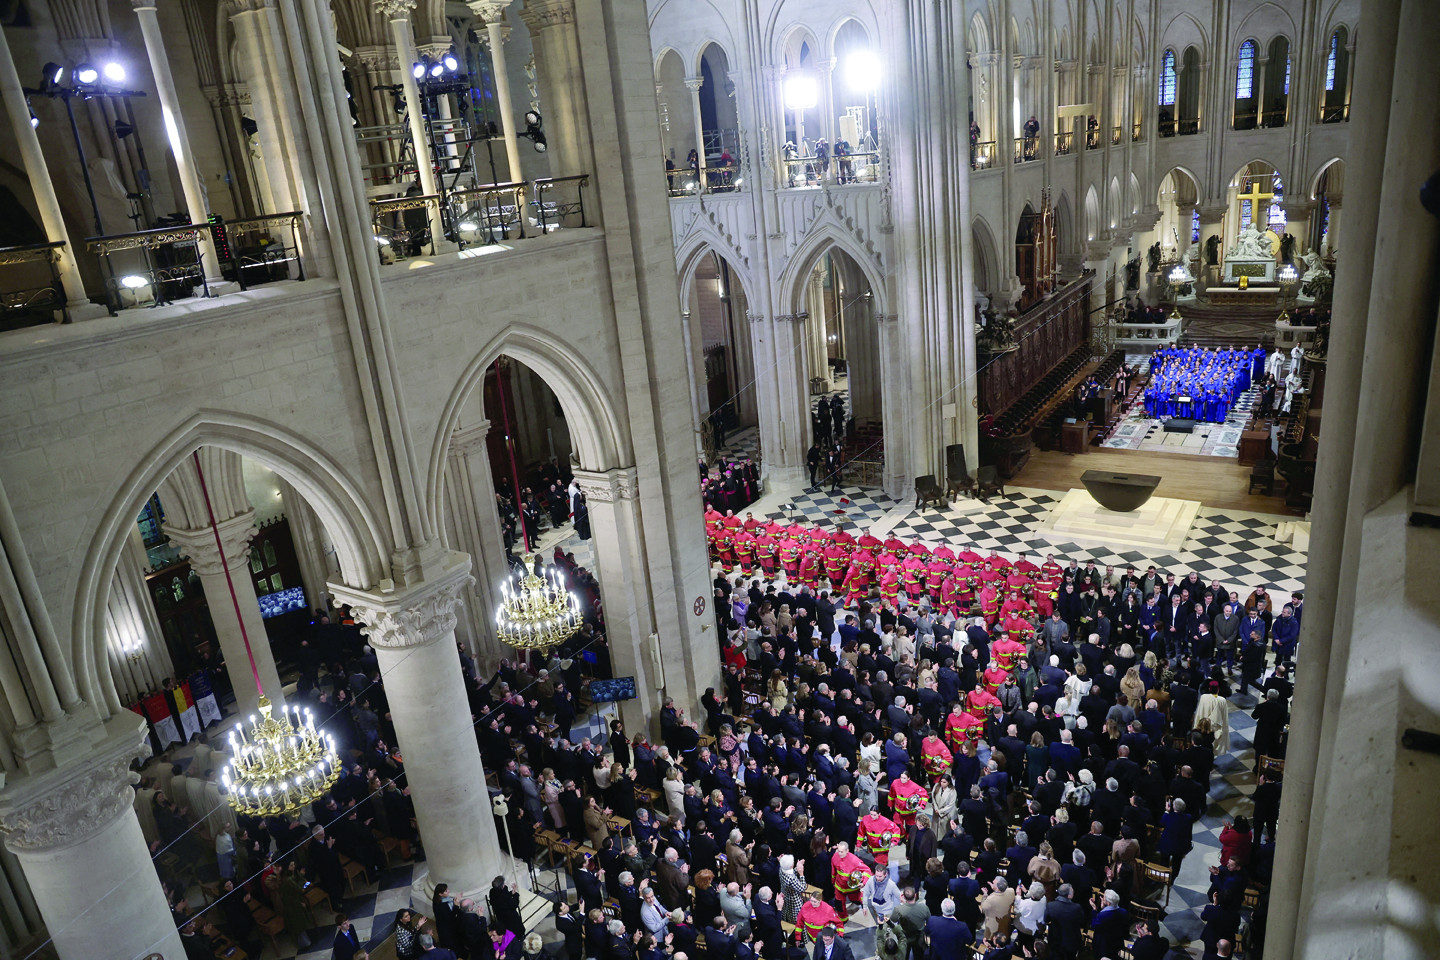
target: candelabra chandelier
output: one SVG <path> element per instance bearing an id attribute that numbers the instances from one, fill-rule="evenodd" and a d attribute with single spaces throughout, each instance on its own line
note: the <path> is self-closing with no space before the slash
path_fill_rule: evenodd
<path id="1" fill-rule="evenodd" d="M 269 816 L 293 811 L 319 798 L 338 778 L 340 766 L 333 739 L 322 730 L 317 730 L 311 711 L 306 709 L 302 718 L 300 707 L 282 708 L 279 719 L 272 716 L 273 706 L 263 695 L 258 702 L 259 718 L 252 714 L 249 718 L 251 728 L 248 737 L 242 726 L 228 736 L 233 761 L 222 770 L 221 779 L 230 804 L 237 812 L 258 816 Z"/>
<path id="2" fill-rule="evenodd" d="M 576 597 L 566 589 L 563 573 L 553 568 L 544 577 L 533 571 L 531 558 L 527 556 L 522 563 L 522 569 L 501 582 L 502 598 L 497 610 L 496 618 L 498 639 L 507 645 L 521 649 L 542 649 L 557 646 L 578 632 L 581 622 L 579 603 Z"/>
<path id="3" fill-rule="evenodd" d="M 245 729 L 237 724 L 238 736 L 232 731 L 228 739 L 232 760 L 221 769 L 221 783 L 231 807 L 240 813 L 265 816 L 296 812 L 322 795 L 339 777 L 339 761 L 333 739 L 316 726 L 310 710 L 305 710 L 303 721 L 298 706 L 288 712 L 282 708 L 279 720 L 272 716 L 273 708 L 264 691 L 217 524 L 198 450 L 191 455 L 207 511 L 209 523 L 258 696 L 258 716 L 249 715 L 250 732 L 247 738 Z"/>

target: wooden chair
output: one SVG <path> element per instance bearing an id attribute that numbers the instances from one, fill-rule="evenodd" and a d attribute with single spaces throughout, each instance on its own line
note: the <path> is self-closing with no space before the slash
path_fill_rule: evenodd
<path id="1" fill-rule="evenodd" d="M 1144 921 L 1149 924 L 1154 930 L 1158 930 L 1158 925 L 1165 914 L 1159 903 L 1152 901 L 1133 899 L 1129 906 L 1132 920 L 1136 922 Z"/>
<path id="2" fill-rule="evenodd" d="M 977 486 L 976 495 L 980 500 L 988 503 L 989 496 L 994 495 L 1005 496 L 1003 482 L 999 477 L 997 468 L 991 465 L 980 467 L 977 474 Z"/>
<path id="3" fill-rule="evenodd" d="M 962 493 L 968 492 L 973 498 L 975 489 L 975 479 L 968 473 L 963 445 L 954 443 L 946 448 L 947 470 L 946 497 L 951 500 Z"/>
<path id="4" fill-rule="evenodd" d="M 1161 864 L 1147 860 L 1142 862 L 1143 876 L 1145 880 L 1163 885 L 1165 889 L 1165 906 L 1167 907 L 1174 881 L 1174 872 L 1173 867 L 1167 864 Z"/>
<path id="5" fill-rule="evenodd" d="M 313 884 L 310 888 L 304 891 L 305 906 L 313 928 L 330 923 L 336 911 L 327 893 L 318 886 Z M 320 918 L 325 918 L 325 923 L 320 922 Z"/>
<path id="6" fill-rule="evenodd" d="M 284 919 L 256 900 L 252 900 L 251 906 L 252 914 L 255 920 L 257 929 L 268 939 L 272 949 L 278 957 L 280 953 L 276 938 L 284 929 Z"/>
<path id="7" fill-rule="evenodd" d="M 1248 884 L 1243 894 L 1242 909 L 1248 910 L 1252 911 L 1258 907 L 1265 888 L 1252 882 Z"/>
<path id="8" fill-rule="evenodd" d="M 948 500 L 939 485 L 935 475 L 926 475 L 915 478 L 915 483 L 917 498 L 916 511 L 927 504 L 934 506 L 943 506 L 947 504 Z"/>
<path id="9" fill-rule="evenodd" d="M 386 836 L 376 838 L 386 858 L 387 867 L 407 862 L 411 859 L 410 842 L 407 840 Z"/>
<path id="10" fill-rule="evenodd" d="M 1259 759 L 1259 772 L 1264 774 L 1269 778 L 1283 777 L 1285 762 L 1283 757 L 1279 758 L 1262 755 Z"/>
<path id="11" fill-rule="evenodd" d="M 340 858 L 342 869 L 350 896 L 358 896 L 358 890 L 355 882 L 357 878 L 363 878 L 367 885 L 370 881 L 369 872 L 365 866 L 341 854 Z"/>

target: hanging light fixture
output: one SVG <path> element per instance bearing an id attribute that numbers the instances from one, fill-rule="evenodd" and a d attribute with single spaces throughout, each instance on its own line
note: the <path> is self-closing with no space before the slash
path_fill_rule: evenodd
<path id="1" fill-rule="evenodd" d="M 578 632 L 582 623 L 578 599 L 568 590 L 563 573 L 553 568 L 543 576 L 538 570 L 539 560 L 530 553 L 532 545 L 524 514 L 515 448 L 509 419 L 501 359 L 497 358 L 495 365 L 505 438 L 510 458 L 516 503 L 525 553 L 519 570 L 504 579 L 500 586 L 502 598 L 496 612 L 496 635 L 502 643 L 524 650 L 543 649 L 560 645 Z"/>
<path id="2" fill-rule="evenodd" d="M 338 778 L 340 765 L 333 738 L 316 727 L 311 710 L 296 707 L 281 710 L 279 718 L 273 717 L 273 706 L 264 693 L 224 550 L 197 450 L 192 455 L 207 513 L 259 698 L 256 713 L 249 716 L 249 733 L 241 725 L 228 736 L 232 760 L 221 769 L 221 785 L 233 810 L 258 817 L 295 812 L 320 797 Z"/>

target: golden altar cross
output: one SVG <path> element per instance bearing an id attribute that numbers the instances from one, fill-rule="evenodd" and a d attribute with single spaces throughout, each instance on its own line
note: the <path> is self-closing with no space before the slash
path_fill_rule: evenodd
<path id="1" fill-rule="evenodd" d="M 1264 214 L 1259 213 L 1262 209 L 1260 201 L 1272 199 L 1275 195 L 1273 190 L 1269 191 L 1262 190 L 1259 183 L 1260 177 L 1252 175 L 1246 178 L 1249 182 L 1249 192 L 1239 192 L 1236 197 L 1237 201 L 1251 201 L 1252 222 L 1258 225 L 1268 220 L 1268 204 L 1263 207 Z"/>

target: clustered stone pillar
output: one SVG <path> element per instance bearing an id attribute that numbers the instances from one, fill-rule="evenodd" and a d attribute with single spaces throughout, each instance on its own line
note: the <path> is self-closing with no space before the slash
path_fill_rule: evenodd
<path id="1" fill-rule="evenodd" d="M 495 639 L 493 616 L 496 584 L 508 574 L 502 531 L 496 506 L 495 491 L 486 442 L 492 424 L 488 419 L 457 429 L 450 440 L 446 476 L 447 515 L 453 523 L 450 542 L 470 555 L 475 565 L 473 579 L 465 591 L 466 617 L 460 622 L 472 653 L 488 667 L 509 655 L 509 650 Z"/>
<path id="2" fill-rule="evenodd" d="M 283 703 L 281 683 L 268 640 L 253 581 L 249 573 L 249 541 L 255 535 L 254 510 L 250 509 L 217 523 L 221 546 L 217 547 L 214 534 L 208 526 L 197 529 L 180 529 L 166 525 L 165 532 L 190 562 L 201 582 L 241 714 L 254 711 L 261 694 L 278 706 Z M 259 674 L 261 687 L 257 690 L 246 649 L 246 637 Z M 244 626 L 244 632 L 234 610 L 237 603 Z M 232 603 L 230 590 L 233 584 L 236 600 Z"/>
<path id="3" fill-rule="evenodd" d="M 704 82 L 703 76 L 691 76 L 684 79 L 685 86 L 690 91 L 695 135 L 695 148 L 697 153 L 701 182 L 697 184 L 697 189 L 703 187 L 704 171 L 706 167 L 706 151 L 704 143 L 704 136 L 700 95 Z"/>
<path id="4" fill-rule="evenodd" d="M 257 138 L 263 163 L 262 199 L 269 213 L 303 209 L 303 195 L 295 157 L 297 139 L 302 133 L 297 114 L 298 107 L 283 95 L 283 76 L 289 69 L 289 62 L 278 42 L 280 27 L 274 0 L 234 0 L 231 21 L 236 36 L 237 58 L 245 76 L 259 133 Z"/>
<path id="5" fill-rule="evenodd" d="M 425 842 L 429 872 L 423 883 L 427 899 L 437 881 L 469 896 L 479 896 L 504 869 L 478 746 L 463 679 L 455 635 L 459 597 L 470 580 L 470 557 L 452 552 L 443 565 L 443 573 L 399 591 L 359 590 L 332 582 L 331 589 L 339 601 L 350 605 L 376 655 L 383 682 L 391 693 L 389 704 L 420 830 Z"/>
<path id="6" fill-rule="evenodd" d="M 79 762 L 12 784 L 0 802 L 0 824 L 7 833 L 6 846 L 18 859 L 57 953 L 64 960 L 88 960 L 99 957 L 147 957 L 155 954 L 167 960 L 185 960 L 186 956 L 133 806 L 135 775 L 129 770 L 132 759 L 146 753 L 144 719 L 124 710 L 110 723 L 111 734 L 100 749 Z"/>
<path id="7" fill-rule="evenodd" d="M 138 527 L 133 527 L 122 550 L 106 601 L 105 630 L 117 690 L 126 702 L 132 702 L 148 691 L 159 687 L 162 680 L 173 673 L 172 661 L 166 648 L 144 577 L 144 562 L 146 557 Z"/>
<path id="8" fill-rule="evenodd" d="M 523 178 L 519 158 L 517 125 L 511 95 L 503 44 L 511 30 L 504 20 L 504 12 L 511 0 L 470 0 L 468 8 L 485 23 L 496 94 L 497 108 L 501 114 L 502 132 L 507 158 L 509 178 L 511 182 L 520 182 Z"/>

